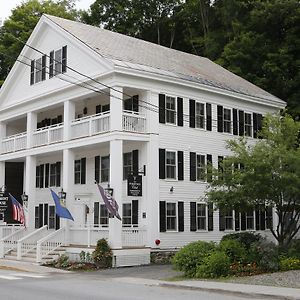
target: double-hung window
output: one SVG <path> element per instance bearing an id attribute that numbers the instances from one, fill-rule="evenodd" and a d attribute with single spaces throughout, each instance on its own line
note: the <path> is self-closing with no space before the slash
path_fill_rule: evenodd
<path id="1" fill-rule="evenodd" d="M 176 224 L 177 224 L 176 218 L 177 219 L 176 207 L 176 203 L 166 203 L 166 230 L 174 231 L 177 230 Z"/>
<path id="2" fill-rule="evenodd" d="M 252 209 L 250 212 L 249 210 L 246 214 L 246 229 L 249 230 L 254 230 L 254 212 Z"/>
<path id="3" fill-rule="evenodd" d="M 56 164 L 51 164 L 50 167 L 50 186 L 56 186 L 57 169 L 57 168 Z"/>
<path id="4" fill-rule="evenodd" d="M 109 182 L 110 165 L 110 160 L 109 156 L 104 156 L 102 157 L 101 158 L 101 182 Z"/>
<path id="5" fill-rule="evenodd" d="M 245 113 L 245 121 L 244 119 L 245 125 L 244 123 L 245 129 L 245 136 L 247 136 L 251 137 L 252 135 L 252 129 L 251 114 L 247 113 Z"/>
<path id="6" fill-rule="evenodd" d="M 83 159 L 75 160 L 74 163 L 74 183 L 77 184 L 85 184 L 86 182 L 86 158 L 81 158 Z"/>
<path id="7" fill-rule="evenodd" d="M 176 101 L 174 97 L 167 96 L 166 99 L 166 123 L 172 124 L 176 124 Z"/>
<path id="8" fill-rule="evenodd" d="M 224 132 L 229 133 L 231 133 L 231 109 L 228 109 L 224 108 L 224 121 L 223 119 L 224 125 Z"/>
<path id="9" fill-rule="evenodd" d="M 130 227 L 132 223 L 132 214 L 131 203 L 124 203 L 123 206 L 123 214 L 122 223 L 124 227 Z"/>
<path id="10" fill-rule="evenodd" d="M 131 173 L 132 173 L 133 167 L 133 159 L 132 152 L 128 152 L 123 154 L 123 180 L 126 180 Z"/>
<path id="11" fill-rule="evenodd" d="M 176 179 L 176 152 L 174 151 L 166 151 L 166 178 L 172 179 Z"/>
<path id="12" fill-rule="evenodd" d="M 195 127 L 198 128 L 205 128 L 205 107 L 203 103 L 200 103 L 196 102 L 195 113 Z"/>
<path id="13" fill-rule="evenodd" d="M 35 61 L 35 83 L 37 83 L 41 81 L 42 81 L 42 58 L 40 58 Z"/>
<path id="14" fill-rule="evenodd" d="M 197 230 L 206 230 L 206 206 L 207 208 L 206 204 L 198 203 L 197 206 Z"/>
<path id="15" fill-rule="evenodd" d="M 60 49 L 55 51 L 54 60 L 54 73 L 55 75 L 63 73 L 62 72 L 62 49 Z"/>
<path id="16" fill-rule="evenodd" d="M 233 230 L 233 210 L 227 210 L 225 213 L 224 217 L 225 219 L 225 230 Z"/>
<path id="17" fill-rule="evenodd" d="M 206 165 L 205 160 L 206 156 L 204 155 L 197 155 L 197 163 L 196 167 L 197 169 L 196 175 L 197 173 L 197 181 L 204 181 L 206 178 Z"/>

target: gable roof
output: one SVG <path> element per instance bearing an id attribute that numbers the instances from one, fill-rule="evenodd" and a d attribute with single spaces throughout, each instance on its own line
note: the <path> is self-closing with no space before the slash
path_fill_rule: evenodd
<path id="1" fill-rule="evenodd" d="M 217 64 L 206 58 L 172 49 L 142 40 L 82 23 L 47 15 L 43 15 L 78 39 L 96 52 L 105 59 L 109 60 L 115 65 L 162 74 L 175 77 L 234 92 L 241 94 L 278 102 L 285 105 L 285 102 L 242 78 L 230 72 Z"/>

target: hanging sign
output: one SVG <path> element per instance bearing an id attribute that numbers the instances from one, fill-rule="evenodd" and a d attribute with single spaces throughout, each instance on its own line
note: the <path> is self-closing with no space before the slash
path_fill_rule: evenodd
<path id="1" fill-rule="evenodd" d="M 140 175 L 128 175 L 127 182 L 127 195 L 130 196 L 134 196 L 134 197 L 138 196 L 142 196 L 142 176 Z"/>
<path id="2" fill-rule="evenodd" d="M 7 208 L 8 204 L 8 200 L 9 200 L 8 196 L 4 196 L 4 193 L 0 193 L 0 212 L 5 212 Z"/>

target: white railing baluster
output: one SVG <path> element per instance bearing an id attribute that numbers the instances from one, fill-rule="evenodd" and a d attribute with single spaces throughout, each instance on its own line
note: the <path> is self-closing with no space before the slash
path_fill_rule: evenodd
<path id="1" fill-rule="evenodd" d="M 145 133 L 146 131 L 146 117 L 142 115 L 141 116 L 138 112 L 128 111 L 123 111 L 123 130 L 126 131 L 132 132 Z"/>
<path id="2" fill-rule="evenodd" d="M 122 246 L 129 247 L 145 246 L 146 244 L 146 229 L 144 228 L 122 228 Z"/>

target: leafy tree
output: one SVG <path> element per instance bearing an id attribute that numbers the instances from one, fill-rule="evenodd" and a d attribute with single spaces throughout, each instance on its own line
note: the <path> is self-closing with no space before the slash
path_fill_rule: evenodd
<path id="1" fill-rule="evenodd" d="M 0 29 L 0 85 L 2 84 L 22 49 L 24 45 L 21 41 L 15 40 L 17 38 L 26 42 L 43 13 L 49 14 L 69 19 L 74 19 L 78 18 L 78 13 L 74 8 L 74 0 L 44 0 L 40 1 L 36 0 L 29 0 L 24 2 L 12 10 L 12 15 L 5 21 L 3 26 Z"/>
<path id="2" fill-rule="evenodd" d="M 296 122 L 288 114 L 283 117 L 279 115 L 270 116 L 265 117 L 264 126 L 261 133 L 263 138 L 258 141 L 254 144 L 244 139 L 236 140 L 232 140 L 228 142 L 228 147 L 233 154 L 223 160 L 223 172 L 222 176 L 214 176 L 209 189 L 207 191 L 207 196 L 209 200 L 217 205 L 221 209 L 237 209 L 242 212 L 246 212 L 250 209 L 254 209 L 258 207 L 266 207 L 270 206 L 276 208 L 276 213 L 278 217 L 278 225 L 275 220 L 275 227 L 271 229 L 272 234 L 278 242 L 280 247 L 286 248 L 300 229 L 300 151 L 299 143 L 300 129 L 300 122 Z M 244 167 L 239 169 L 233 168 L 241 163 Z"/>

